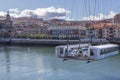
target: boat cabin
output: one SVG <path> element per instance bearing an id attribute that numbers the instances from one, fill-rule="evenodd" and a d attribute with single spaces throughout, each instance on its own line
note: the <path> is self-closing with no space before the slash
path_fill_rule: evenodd
<path id="1" fill-rule="evenodd" d="M 88 50 L 88 54 L 90 59 L 98 60 L 101 59 L 112 56 L 118 54 L 119 54 L 119 46 L 115 44 L 107 44 L 103 45 L 91 46 L 90 46 Z"/>

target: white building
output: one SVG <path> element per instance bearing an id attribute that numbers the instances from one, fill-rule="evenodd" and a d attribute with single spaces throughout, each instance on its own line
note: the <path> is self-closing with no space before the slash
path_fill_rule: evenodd
<path id="1" fill-rule="evenodd" d="M 101 38 L 112 39 L 116 38 L 114 39 L 119 39 L 120 37 L 120 24 L 110 23 L 101 23 L 97 24 L 94 24 L 93 26 L 95 30 L 95 37 L 97 38 Z"/>
<path id="2" fill-rule="evenodd" d="M 86 29 L 87 31 L 86 27 L 80 26 L 69 26 L 65 25 L 67 26 L 53 26 L 55 27 L 52 26 L 48 28 L 49 35 L 52 37 L 63 38 L 67 38 L 68 36 L 71 40 L 71 38 L 75 39 L 79 39 L 79 37 L 84 38 L 86 37 Z"/>

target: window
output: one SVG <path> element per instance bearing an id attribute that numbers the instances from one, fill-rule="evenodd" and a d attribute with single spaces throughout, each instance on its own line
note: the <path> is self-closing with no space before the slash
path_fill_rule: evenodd
<path id="1" fill-rule="evenodd" d="M 60 54 L 63 54 L 63 48 L 60 48 Z"/>
<path id="2" fill-rule="evenodd" d="M 119 49 L 119 47 L 114 47 L 110 48 L 102 49 L 100 54 L 102 55 L 105 54 L 116 51 L 120 50 Z"/>
<path id="3" fill-rule="evenodd" d="M 94 56 L 95 50 L 91 49 L 90 50 L 90 56 Z"/>

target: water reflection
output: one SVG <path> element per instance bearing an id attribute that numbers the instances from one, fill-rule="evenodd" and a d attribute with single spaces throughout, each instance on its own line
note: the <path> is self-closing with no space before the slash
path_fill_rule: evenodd
<path id="1" fill-rule="evenodd" d="M 9 51 L 7 47 L 4 47 L 5 56 L 6 62 L 6 69 L 8 73 L 10 70 L 10 58 Z"/>

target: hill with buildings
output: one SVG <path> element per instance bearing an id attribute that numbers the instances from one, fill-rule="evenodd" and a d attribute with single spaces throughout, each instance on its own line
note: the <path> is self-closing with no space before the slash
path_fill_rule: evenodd
<path id="1" fill-rule="evenodd" d="M 0 17 L 0 37 L 3 38 L 21 38 L 44 39 L 42 38 L 49 39 L 66 39 L 66 38 L 68 35 L 70 39 L 79 39 L 79 29 L 80 31 L 80 37 L 83 38 L 89 38 L 89 27 L 92 27 L 93 31 L 93 38 L 97 38 L 114 39 L 120 39 L 120 14 L 117 14 L 113 19 L 109 19 L 94 21 L 68 21 L 60 19 L 57 19 L 45 20 L 34 17 L 29 17 L 11 18 L 10 16 L 8 11 L 6 17 Z M 86 25 L 89 24 L 89 26 Z"/>

